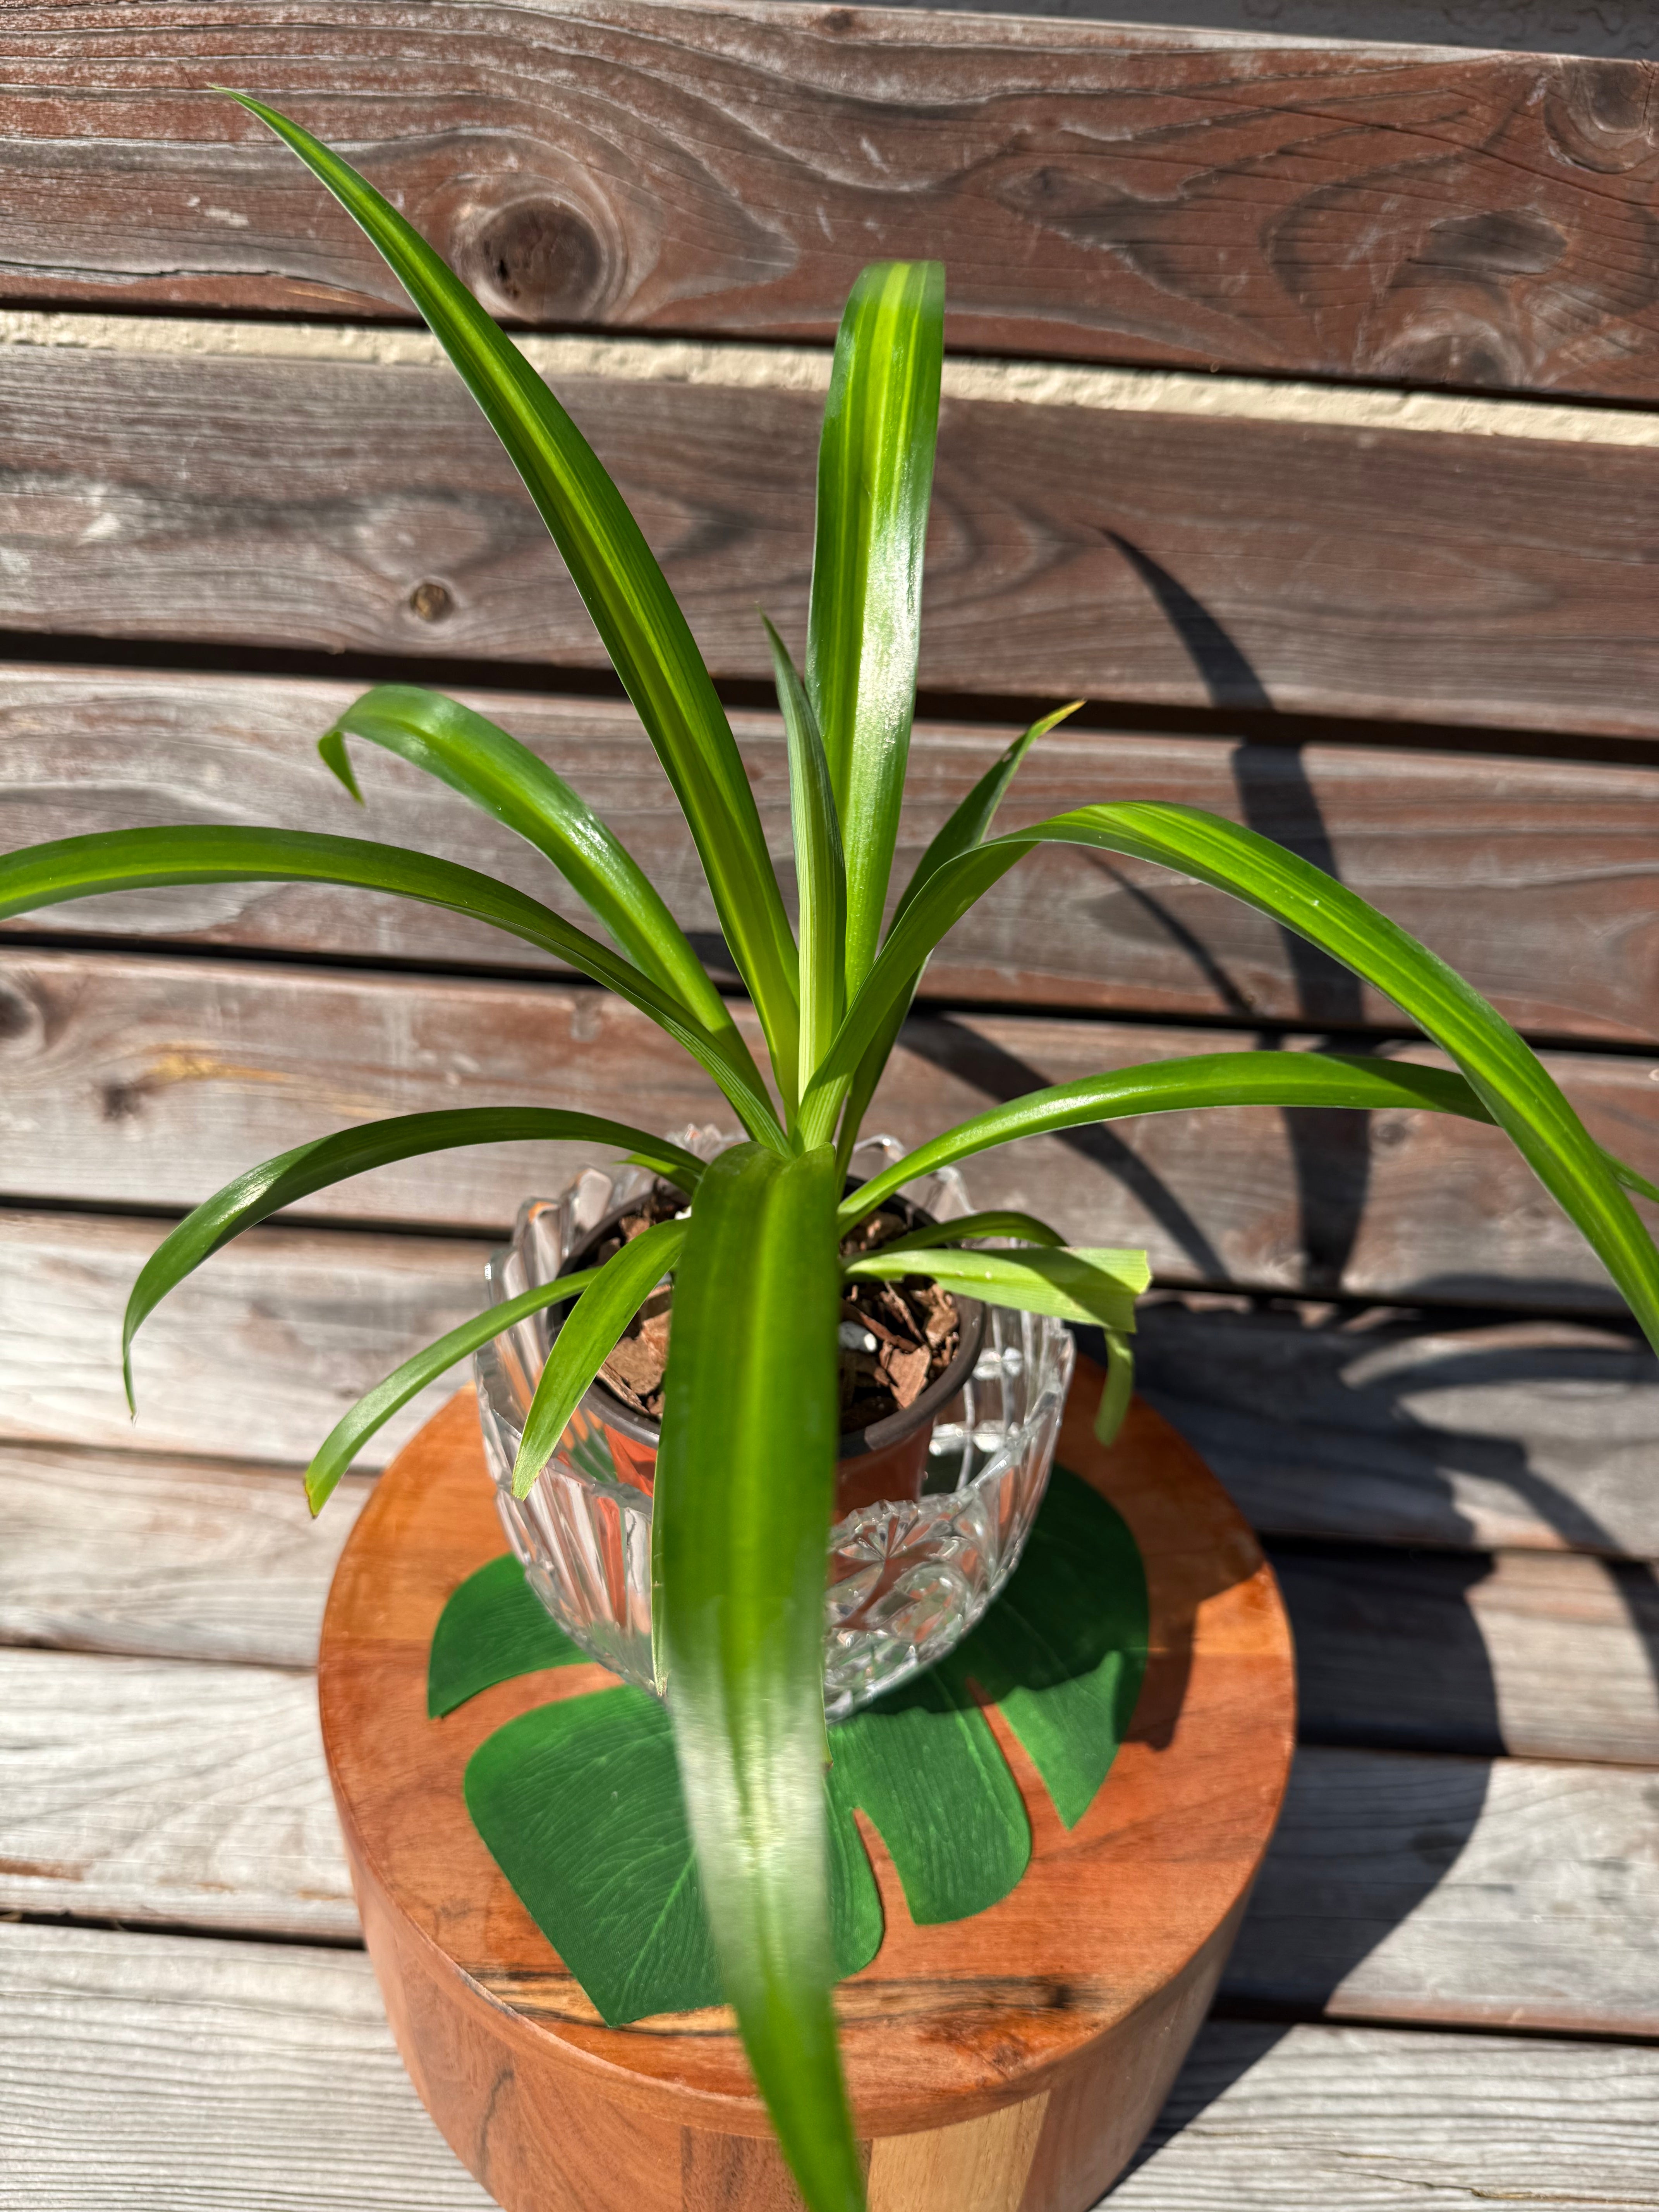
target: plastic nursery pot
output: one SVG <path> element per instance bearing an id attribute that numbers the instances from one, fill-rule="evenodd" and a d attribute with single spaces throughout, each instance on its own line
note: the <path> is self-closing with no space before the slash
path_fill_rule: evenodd
<path id="1" fill-rule="evenodd" d="M 904 1412 L 843 1440 L 838 1516 L 829 1540 L 825 1679 L 826 1711 L 833 1721 L 948 1651 L 977 1620 L 1016 1565 L 1046 1487 L 1074 1354 L 1063 1323 L 960 1303 L 963 1339 L 950 1367 Z M 537 1379 L 551 1340 L 551 1323 L 541 1316 L 505 1333 L 477 1356 L 479 1413 L 500 1515 L 532 1589 L 573 1640 L 625 1680 L 655 1692 L 651 1641 L 651 1479 L 659 1427 L 599 1385 L 589 1393 L 529 1496 L 514 1499 L 510 1476 Z M 656 1178 L 644 1170 L 589 1170 L 555 1200 L 531 1202 L 521 1212 L 513 1244 L 490 1262 L 490 1287 L 498 1299 L 555 1277 L 651 1194 Z M 947 1170 L 908 1200 L 918 1217 L 947 1218 L 969 1210 L 959 1177 Z M 867 1176 L 887 1161 L 883 1140 L 855 1153 L 854 1172 Z"/>
<path id="2" fill-rule="evenodd" d="M 985 1335 L 985 1308 L 976 1301 L 951 1297 L 957 1319 L 958 1346 L 951 1360 L 908 1407 L 840 1437 L 834 1511 L 837 1522 L 860 1509 L 882 1502 L 920 1499 L 927 1473 L 929 1449 L 937 1420 L 957 1396 L 978 1360 Z M 601 1376 L 585 1395 L 577 1416 L 584 1434 L 603 1441 L 619 1479 L 648 1495 L 653 1493 L 661 1423 L 624 1401 Z M 638 1208 L 639 1200 L 617 1206 L 582 1239 L 559 1271 L 568 1275 L 597 1264 L 597 1255 L 624 1217 Z M 932 1216 L 899 1197 L 884 1210 L 901 1215 L 908 1228 L 931 1225 Z M 550 1315 L 550 1336 L 556 1340 L 571 1309 L 566 1306 Z"/>

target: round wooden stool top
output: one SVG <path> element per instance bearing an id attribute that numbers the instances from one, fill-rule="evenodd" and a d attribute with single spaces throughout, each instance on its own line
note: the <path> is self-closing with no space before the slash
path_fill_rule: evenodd
<path id="1" fill-rule="evenodd" d="M 1090 1433 L 1102 1377 L 1080 1361 L 1057 1457 L 1111 1499 L 1138 1539 L 1150 1583 L 1151 1661 L 1130 1733 L 1091 1808 L 1065 1831 L 1018 1742 L 993 1708 L 988 1717 L 1021 1790 L 1033 1833 L 1030 1869 L 1006 1899 L 966 1922 L 916 1928 L 880 1838 L 862 1820 L 887 1919 L 878 1957 L 837 1992 L 844 2057 L 860 2136 L 871 2142 L 871 2212 L 1013 2212 L 1090 2203 L 1149 2124 L 1208 2002 L 1277 1814 L 1288 1773 L 1295 1723 L 1291 1639 L 1277 1589 L 1251 1532 L 1195 1453 L 1139 1401 L 1109 1453 Z M 792 2195 L 728 2012 L 720 2008 L 606 2027 L 495 1867 L 465 1808 L 461 1778 L 472 1750 L 506 1721 L 536 1705 L 608 1685 L 598 1666 L 570 1666 L 498 1685 L 438 1722 L 425 1712 L 428 1647 L 441 1606 L 461 1580 L 507 1548 L 483 1462 L 472 1393 L 464 1390 L 419 1433 L 382 1476 L 344 1551 L 328 1602 L 319 1668 L 324 1741 L 366 1932 L 395 2034 L 419 2090 L 459 2154 L 512 2212 L 569 2203 L 606 2212 L 785 2204 Z"/>

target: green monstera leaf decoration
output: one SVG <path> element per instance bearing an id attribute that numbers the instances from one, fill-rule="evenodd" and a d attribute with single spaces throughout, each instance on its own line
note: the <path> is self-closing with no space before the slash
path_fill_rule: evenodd
<path id="1" fill-rule="evenodd" d="M 1030 1861 L 1030 1832 L 1022 1797 L 982 1707 L 994 1702 L 1030 1759 L 1063 1824 L 1075 1826 L 1103 1785 L 1133 1713 L 1146 1664 L 1146 1578 L 1133 1536 L 1114 1507 L 1076 1476 L 1058 1468 L 1020 1563 L 1001 1596 L 964 1642 L 932 1668 L 830 1729 L 828 1776 L 833 1929 L 837 1970 L 849 1975 L 874 1959 L 885 1932 L 879 1893 L 853 1814 L 862 1810 L 890 1853 L 912 1919 L 923 1925 L 960 1920 L 988 1908 L 1016 1887 Z M 483 1841 L 535 1920 L 609 2025 L 720 2003 L 723 1991 L 705 1918 L 666 1711 L 645 1692 L 620 1686 L 538 1707 L 495 1730 L 468 1762 L 465 1784 L 468 1808 Z M 428 1711 L 437 1719 L 495 1683 L 586 1658 L 546 1613 L 509 1554 L 480 1569 L 453 1592 L 434 1632 L 428 1672 Z"/>

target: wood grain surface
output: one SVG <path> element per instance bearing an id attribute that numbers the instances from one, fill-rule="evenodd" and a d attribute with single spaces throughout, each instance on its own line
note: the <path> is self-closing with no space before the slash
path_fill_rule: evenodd
<path id="1" fill-rule="evenodd" d="M 315 1522 L 306 1505 L 300 1471 L 240 1462 L 13 1444 L 0 1448 L 0 1522 L 7 1534 L 0 1555 L 0 1644 L 300 1668 L 313 1666 L 326 1589 L 346 1534 L 369 1492 L 368 1478 L 349 1475 Z"/>
<path id="2" fill-rule="evenodd" d="M 1644 1043 L 1659 1039 L 1659 769 L 1335 744 L 1300 747 L 1061 728 L 1032 752 L 1003 811 L 1008 827 L 1099 799 L 1175 799 L 1241 819 L 1328 869 L 1434 946 L 1523 1030 L 1553 1036 Z M 367 811 L 354 810 L 317 757 L 314 741 L 361 687 L 299 680 L 12 666 L 0 670 L 0 848 L 148 822 L 227 820 L 369 836 L 481 866 L 584 920 L 576 899 L 523 842 L 427 777 L 383 754 L 359 751 Z M 1054 846 L 1034 852 L 950 933 L 924 985 L 930 997 L 1107 1011 L 1364 1025 L 1398 1018 L 1380 996 L 1244 907 L 1145 864 Z M 225 885 L 119 896 L 35 914 L 7 927 L 92 938 L 165 939 L 254 951 L 352 953 L 424 964 L 539 965 L 532 947 L 410 903 L 300 885 Z M 718 958 L 714 908 L 688 836 L 630 707 L 605 701 L 487 691 L 466 694 L 580 788 L 626 842 L 708 957 Z M 900 885 L 948 814 L 1012 734 L 1012 729 L 922 722 L 915 733 L 895 880 Z M 788 875 L 787 773 L 776 717 L 740 712 L 734 725 L 774 856 Z"/>
<path id="3" fill-rule="evenodd" d="M 1267 1547 L 1297 1639 L 1299 1730 L 1303 1741 L 1659 1766 L 1659 1585 L 1652 1565 L 1525 1552 L 1463 1554 L 1269 1543 Z"/>
<path id="4" fill-rule="evenodd" d="M 1139 1366 L 1159 1407 L 1208 1455 L 1257 1527 L 1280 1533 L 1478 1549 L 1509 1546 L 1659 1558 L 1659 1502 L 1650 1471 L 1659 1370 L 1626 1334 L 1575 1322 L 1470 1322 L 1373 1308 L 1340 1319 L 1316 1307 L 1171 1298 L 1155 1301 L 1142 1314 Z M 133 1278 L 162 1231 L 129 1217 L 0 1212 L 0 1434 L 21 1443 L 212 1457 L 234 1446 L 247 1461 L 302 1465 L 346 1404 L 414 1350 L 479 1308 L 485 1243 L 360 1231 L 264 1230 L 241 1238 L 151 1316 L 135 1355 L 141 1416 L 131 1422 L 119 1393 L 119 1316 Z M 447 1382 L 416 1401 L 367 1449 L 360 1464 L 376 1468 L 443 1398 Z"/>
<path id="5" fill-rule="evenodd" d="M 0 1904 L 10 1911 L 356 1941 L 359 1924 L 320 1758 L 314 1683 L 303 1674 L 246 1666 L 199 1664 L 25 1650 L 0 1650 L 0 1710 L 5 1713 L 0 1844 Z"/>
<path id="6" fill-rule="evenodd" d="M 398 2058 L 367 1959 L 358 1951 L 68 1928 L 0 1924 L 0 2208 L 18 2212 L 262 2212 L 302 2204 L 307 2212 L 492 2212 L 491 2200 L 459 2165 L 426 2117 Z"/>
<path id="7" fill-rule="evenodd" d="M 297 2201 L 317 2212 L 488 2212 L 489 2203 L 423 2114 L 396 2053 L 368 1960 L 360 1953 L 94 1929 L 0 1924 L 0 2205 L 7 2212 L 72 2212 L 119 2204 L 123 2212 L 262 2212 Z M 1659 2054 L 1647 2047 L 1348 2027 L 1270 2027 L 1219 2021 L 1206 2026 L 1138 2166 L 1107 2201 L 1125 2212 L 1210 2212 L 1219 2203 L 1255 2212 L 1328 2212 L 1333 2203 L 1393 2212 L 1496 2194 L 1550 2212 L 1659 2198 Z"/>
<path id="8" fill-rule="evenodd" d="M 212 1279 L 198 1275 L 158 1309 L 134 1354 L 138 1419 L 128 1417 L 119 1376 L 120 1317 L 135 1275 L 165 1231 L 162 1224 L 115 1216 L 37 1215 L 20 1209 L 0 1214 L 0 1439 L 221 1457 L 230 1449 L 250 1460 L 304 1465 L 338 1416 L 404 1357 L 481 1309 L 486 1244 L 465 1239 L 274 1230 L 253 1232 L 217 1257 Z M 362 1466 L 380 1466 L 454 1387 L 441 1382 L 406 1407 L 362 1455 Z"/>
<path id="9" fill-rule="evenodd" d="M 1517 1547 L 1659 1558 L 1659 1496 L 1654 1482 L 1654 1436 L 1659 1432 L 1659 1363 L 1635 1334 L 1569 1321 L 1483 1319 L 1373 1307 L 1346 1312 L 1308 1304 L 1195 1296 L 1142 1303 L 1137 1368 L 1142 1390 L 1195 1443 L 1258 1527 L 1285 1534 L 1475 1550 Z"/>
<path id="10" fill-rule="evenodd" d="M 887 1918 L 878 1957 L 839 1991 L 843 2056 L 860 2131 L 879 2137 L 956 2124 L 1051 2092 L 1055 2114 L 1101 2063 L 1122 2096 L 1144 2096 L 1130 2021 L 1139 2007 L 1154 2017 L 1197 1980 L 1211 1981 L 1278 1808 L 1292 1725 L 1289 1647 L 1275 1595 L 1250 1535 L 1196 1459 L 1154 1415 L 1138 1410 L 1109 1455 L 1092 1442 L 1093 1370 L 1072 1394 L 1060 1447 L 1063 1462 L 1106 1491 L 1136 1535 L 1148 1573 L 1152 1659 L 1133 1726 L 1106 1784 L 1075 1829 L 1063 1831 L 1042 1790 L 1025 1787 L 1033 1858 L 1017 1888 L 972 1922 L 921 1929 L 911 1923 L 883 1850 L 872 1847 Z M 624 2110 L 645 2130 L 690 2125 L 749 2138 L 765 2127 L 729 2016 L 720 2013 L 606 2028 L 495 1869 L 465 1813 L 459 1779 L 471 1749 L 517 1711 L 591 1688 L 604 1677 L 582 1668 L 499 1685 L 435 1725 L 425 1717 L 425 1656 L 432 1624 L 457 1581 L 501 1548 L 472 1404 L 461 1395 L 421 1433 L 381 1482 L 347 1545 L 325 1621 L 319 1683 L 325 1741 L 369 1942 L 405 2051 L 445 2131 L 463 2148 L 478 2140 L 478 2094 L 452 2076 L 467 2051 L 513 2053 L 520 2090 L 499 2121 L 502 2138 L 526 2140 L 532 2079 L 556 2107 L 583 2092 L 584 2131 L 562 2160 L 583 2172 Z M 619 2202 L 613 2173 L 590 2180 L 598 2202 Z M 502 2173 L 521 2174 L 521 2154 L 502 2142 Z M 638 2169 L 635 2185 L 660 2197 L 660 2178 Z M 1170 2019 L 1167 2039 L 1184 2050 L 1187 2035 Z M 1017 1750 L 1009 1753 L 1018 1779 L 1032 1780 Z"/>
<path id="11" fill-rule="evenodd" d="M 692 1060 L 644 1016 L 588 986 L 377 975 L 248 963 L 0 950 L 0 1131 L 8 1188 L 29 1201 L 190 1206 L 247 1167 L 327 1131 L 395 1113 L 483 1104 L 563 1105 L 657 1131 L 729 1122 L 729 1109 Z M 1359 1119 L 1254 1108 L 1155 1115 L 1024 1141 L 976 1158 L 966 1170 L 977 1201 L 1033 1210 L 1081 1243 L 1145 1245 L 1164 1282 L 1622 1311 L 1601 1265 L 1498 1131 L 1438 1115 L 1394 1109 Z M 1259 1048 L 1257 1032 L 969 1012 L 917 1017 L 907 1027 L 864 1126 L 914 1145 L 998 1103 L 1113 1067 Z M 503 1234 L 524 1197 L 556 1191 L 593 1155 L 591 1144 L 468 1147 L 350 1179 L 306 1202 L 307 1217 Z M 1659 1092 L 1647 1057 L 1574 1052 L 1546 1058 L 1595 1135 L 1643 1171 L 1659 1176 Z M 1389 1045 L 1383 1052 L 1434 1060 L 1430 1048 Z M 1316 1042 L 1290 1035 L 1277 1041 L 1288 1052 Z"/>
<path id="12" fill-rule="evenodd" d="M 827 337 L 856 267 L 883 255 L 939 255 L 951 270 L 954 343 L 992 349 L 1650 397 L 1657 387 L 1650 196 L 1655 156 L 1641 65 L 1476 53 L 1435 56 L 1224 43 L 1080 23 L 744 4 L 716 8 L 610 0 L 574 7 L 335 5 L 76 6 L 65 0 L 13 9 L 7 30 L 12 123 L 0 178 L 0 258 L 10 297 L 313 312 L 406 313 L 400 294 L 337 210 L 255 126 L 200 88 L 216 82 L 249 87 L 345 146 L 497 309 L 537 323 Z"/>
<path id="13" fill-rule="evenodd" d="M 1297 1543 L 1268 1537 L 1267 1550 L 1291 1619 L 1297 1649 L 1300 1729 L 1304 1741 L 1659 1765 L 1659 1620 L 1651 1564 L 1529 1552 L 1429 1553 L 1382 1545 Z M 307 1516 L 297 1470 L 13 1445 L 0 1449 L 0 1508 L 8 1537 L 0 1558 L 0 1644 L 267 1667 L 313 1665 L 326 1586 L 369 1483 L 352 1476 L 315 1523 Z M 154 1681 L 191 1688 L 182 1672 L 162 1669 Z"/>
<path id="14" fill-rule="evenodd" d="M 1276 2027 L 1216 2020 L 1204 2028 L 1139 2165 L 1107 2200 L 1114 2212 L 1419 2212 L 1422 2207 L 1517 2203 L 1542 2212 L 1589 2212 L 1593 2206 L 1649 2206 L 1659 2200 L 1659 2162 L 1652 2120 L 1659 2052 L 1638 2045 L 1313 2026 Z"/>
<path id="15" fill-rule="evenodd" d="M 954 691 L 1423 720 L 1644 738 L 1659 729 L 1645 516 L 1659 495 L 1659 449 L 946 398 L 941 416 L 921 664 L 922 684 Z M 0 347 L 9 558 L 0 574 L 0 629 L 118 639 L 603 666 L 599 640 L 509 464 L 448 367 L 14 345 Z M 817 392 L 586 376 L 563 381 L 562 396 L 634 507 L 716 674 L 770 680 L 757 600 L 793 639 L 804 635 L 819 401 Z"/>
<path id="16" fill-rule="evenodd" d="M 1310 1748 L 1299 1753 L 1285 1808 L 1223 1986 L 1229 1998 L 1307 2014 L 1645 2037 L 1659 2034 L 1659 1866 L 1651 1846 L 1656 1784 L 1651 1772 L 1596 1765 Z"/>

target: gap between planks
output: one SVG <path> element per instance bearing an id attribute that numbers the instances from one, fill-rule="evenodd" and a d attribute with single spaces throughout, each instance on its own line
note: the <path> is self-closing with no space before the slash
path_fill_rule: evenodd
<path id="1" fill-rule="evenodd" d="M 944 365 L 943 393 L 946 398 L 1372 430 L 1495 436 L 1612 447 L 1659 447 L 1659 412 L 1583 402 L 1455 395 L 1361 385 L 1334 386 L 1231 374 L 1109 368 L 950 356 Z M 66 311 L 0 309 L 0 347 L 60 348 L 138 355 L 361 363 L 385 368 L 434 365 L 447 358 L 437 339 L 427 331 L 347 323 L 258 322 Z M 507 333 L 526 358 L 550 383 L 588 377 L 624 383 L 678 383 L 726 389 L 821 392 L 828 390 L 832 352 L 828 347 L 759 346 L 679 339 L 526 336 Z"/>

